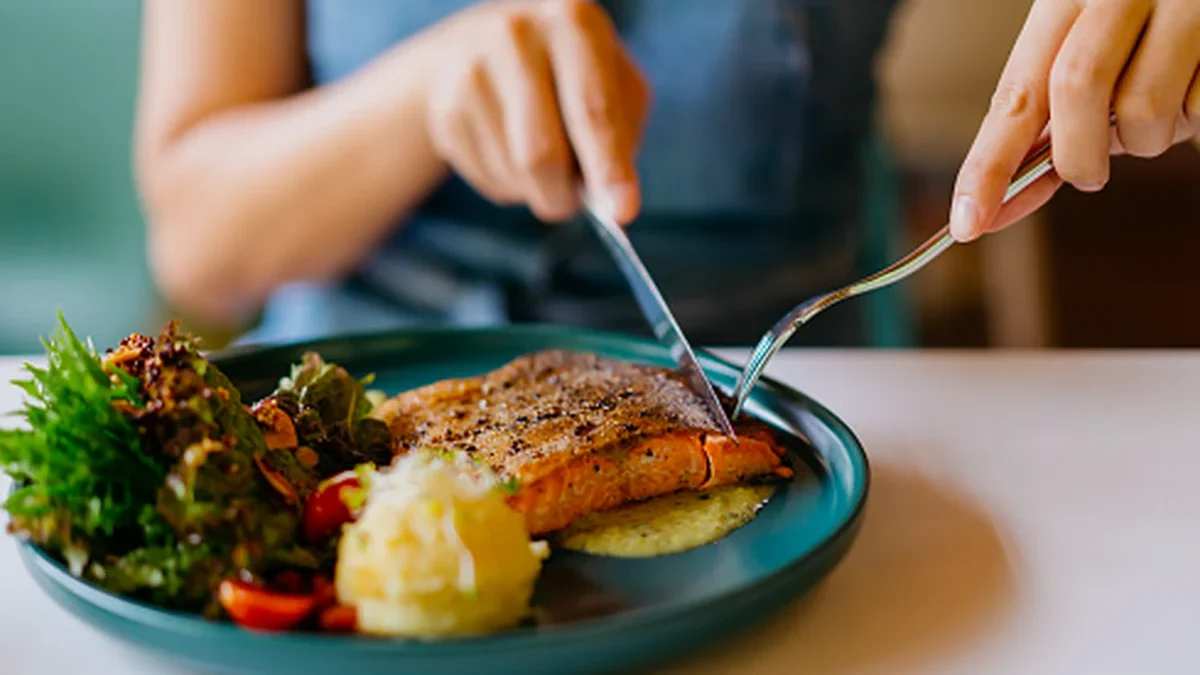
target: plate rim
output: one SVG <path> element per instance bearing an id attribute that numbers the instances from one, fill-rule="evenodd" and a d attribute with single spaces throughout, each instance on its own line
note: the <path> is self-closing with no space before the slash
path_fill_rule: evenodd
<path id="1" fill-rule="evenodd" d="M 584 642 L 650 625 L 679 616 L 731 612 L 740 607 L 761 604 L 760 596 L 804 573 L 811 564 L 839 545 L 849 546 L 861 524 L 873 483 L 871 462 L 859 437 L 835 412 L 802 391 L 765 375 L 754 389 L 796 403 L 847 442 L 840 443 L 860 473 L 849 492 L 853 502 L 819 542 L 781 568 L 750 583 L 705 598 L 672 602 L 560 625 L 427 641 L 413 639 L 302 632 L 264 633 L 249 631 L 227 622 L 212 621 L 194 613 L 171 610 L 115 594 L 75 576 L 40 547 L 26 540 L 17 540 L 19 554 L 28 571 L 62 587 L 77 599 L 104 613 L 144 627 L 150 625 L 162 631 L 193 638 L 235 640 L 247 645 L 274 646 L 306 650 L 347 647 L 360 652 L 401 652 L 416 657 L 467 656 L 528 648 L 549 639 L 561 643 Z M 639 335 L 542 324 L 516 324 L 496 327 L 417 327 L 351 333 L 303 340 L 234 345 L 205 354 L 216 366 L 273 352 L 319 350 L 321 345 L 360 343 L 405 338 L 428 344 L 439 336 L 448 335 L 477 339 L 490 334 L 517 338 L 526 337 L 572 341 L 584 340 L 643 349 L 662 348 L 656 340 Z M 694 350 L 705 371 L 725 370 L 727 375 L 741 370 L 736 365 L 704 348 Z M 9 493 L 19 488 L 14 482 Z"/>

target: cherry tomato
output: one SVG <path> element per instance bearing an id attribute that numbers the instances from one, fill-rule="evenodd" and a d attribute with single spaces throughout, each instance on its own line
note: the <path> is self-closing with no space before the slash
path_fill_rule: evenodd
<path id="1" fill-rule="evenodd" d="M 347 605 L 335 605 L 324 610 L 319 614 L 318 622 L 322 630 L 330 632 L 353 632 L 356 628 L 357 620 L 355 607 Z"/>
<path id="2" fill-rule="evenodd" d="M 314 598 L 310 595 L 282 593 L 273 592 L 239 580 L 226 579 L 219 585 L 218 594 L 220 603 L 235 623 L 246 628 L 267 631 L 283 631 L 295 626 L 311 614 L 315 606 Z"/>
<path id="3" fill-rule="evenodd" d="M 351 471 L 346 471 L 331 478 L 324 482 L 307 498 L 304 509 L 303 524 L 306 538 L 311 542 L 319 542 L 337 533 L 343 524 L 353 521 L 354 515 L 343 499 L 342 494 L 345 490 L 361 488 L 361 483 L 357 475 Z"/>

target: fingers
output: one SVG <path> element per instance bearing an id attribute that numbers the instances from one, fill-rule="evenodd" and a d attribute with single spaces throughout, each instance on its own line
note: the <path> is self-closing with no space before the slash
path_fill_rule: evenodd
<path id="1" fill-rule="evenodd" d="M 478 152 L 478 159 L 489 183 L 493 201 L 507 205 L 519 203 L 523 196 L 520 183 L 515 179 L 516 173 L 504 127 L 504 111 L 499 100 L 498 87 L 491 77 L 483 76 L 478 78 L 474 92 L 473 104 L 467 106 L 466 113 Z"/>
<path id="2" fill-rule="evenodd" d="M 994 221 L 988 225 L 986 231 L 991 232 L 1003 229 L 1027 216 L 1040 208 L 1051 199 L 1063 183 L 1061 179 L 1052 171 L 1035 182 L 1003 206 Z"/>
<path id="3" fill-rule="evenodd" d="M 513 173 L 510 179 L 519 186 L 530 208 L 539 219 L 550 222 L 566 221 L 579 209 L 579 198 L 574 176 L 574 163 L 559 113 L 547 50 L 531 19 L 524 16 L 516 16 L 504 24 L 495 58 L 491 62 L 503 111 L 504 130 Z"/>
<path id="4" fill-rule="evenodd" d="M 586 0 L 557 0 L 553 2 L 497 4 L 490 11 L 468 14 L 460 25 L 459 41 L 449 53 L 466 56 L 461 70 L 439 80 L 430 102 L 430 134 L 436 148 L 455 171 L 487 198 L 504 204 L 525 203 L 543 221 L 562 221 L 576 213 L 580 204 L 579 173 L 594 202 L 622 224 L 633 220 L 641 206 L 634 159 L 646 118 L 649 90 L 640 72 L 624 52 L 611 21 L 599 6 Z"/>
<path id="5" fill-rule="evenodd" d="M 631 140 L 633 151 L 635 157 L 645 130 L 645 125 L 649 118 L 651 91 L 645 76 L 634 61 L 623 56 L 619 60 L 618 77 L 622 99 L 625 103 L 624 110 L 629 113 L 626 121 L 630 128 Z"/>
<path id="6" fill-rule="evenodd" d="M 1193 81 L 1185 106 L 1185 113 L 1188 123 L 1188 129 L 1184 130 L 1191 136 L 1200 139 L 1200 69 L 1198 69 Z"/>
<path id="7" fill-rule="evenodd" d="M 1128 65 L 1119 85 L 1114 106 L 1118 122 L 1117 129 L 1122 147 L 1130 154 L 1141 157 L 1153 157 L 1163 153 L 1176 142 L 1176 128 L 1185 111 L 1183 106 L 1200 60 L 1200 4 L 1193 2 L 1163 3 L 1150 18 L 1140 47 Z"/>
<path id="8" fill-rule="evenodd" d="M 499 110 L 485 70 L 479 63 L 469 63 L 464 74 L 454 80 L 455 84 L 439 92 L 430 102 L 429 123 L 431 142 L 439 154 L 454 168 L 455 172 L 484 197 L 499 204 L 512 204 L 518 197 L 504 179 L 508 172 L 505 168 L 503 134 L 497 132 L 502 126 Z"/>
<path id="9" fill-rule="evenodd" d="M 1081 13 L 1064 43 L 1053 68 L 1050 80 L 1050 108 L 1055 170 L 1063 180 L 1084 191 L 1096 191 L 1103 188 L 1109 179 L 1110 115 L 1117 82 L 1150 16 L 1152 0 L 1093 0 Z"/>
<path id="10" fill-rule="evenodd" d="M 624 57 L 609 18 L 599 6 L 583 0 L 560 0 L 544 5 L 556 27 L 549 31 L 551 59 L 562 118 L 586 187 L 599 208 L 604 208 L 618 223 L 627 223 L 635 218 L 640 207 L 640 194 L 634 161 L 637 131 L 635 122 L 622 108 L 630 103 L 622 100 L 620 71 Z"/>
<path id="11" fill-rule="evenodd" d="M 951 231 L 960 242 L 973 240 L 989 229 L 995 222 L 1012 176 L 1045 127 L 1049 114 L 1049 76 L 1056 56 L 1081 10 L 1074 0 L 1044 0 L 1034 5 L 1003 72 L 989 110 L 959 173 L 951 210 Z"/>

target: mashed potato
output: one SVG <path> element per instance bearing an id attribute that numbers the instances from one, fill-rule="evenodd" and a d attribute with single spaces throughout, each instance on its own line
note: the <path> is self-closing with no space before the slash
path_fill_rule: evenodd
<path id="1" fill-rule="evenodd" d="M 487 633 L 517 625 L 529 612 L 533 588 L 547 550 L 544 542 L 531 543 L 522 516 L 506 504 L 506 493 L 490 473 L 461 457 L 413 453 L 397 459 L 391 467 L 366 476 L 366 503 L 358 520 L 346 528 L 339 546 L 335 585 L 340 603 L 356 606 L 359 631 L 380 635 L 430 638 Z"/>

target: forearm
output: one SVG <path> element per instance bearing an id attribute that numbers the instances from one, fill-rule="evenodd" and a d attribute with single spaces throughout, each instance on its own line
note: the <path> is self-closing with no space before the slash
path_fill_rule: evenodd
<path id="1" fill-rule="evenodd" d="M 235 323 L 254 311 L 273 288 L 288 281 L 326 279 L 344 272 L 380 241 L 397 221 L 443 179 L 446 169 L 431 147 L 426 131 L 423 70 L 427 68 L 428 48 L 418 39 L 400 46 L 347 80 L 287 98 L 221 111 L 139 150 L 139 177 L 149 217 L 151 258 L 159 283 L 170 300 L 207 321 Z"/>

